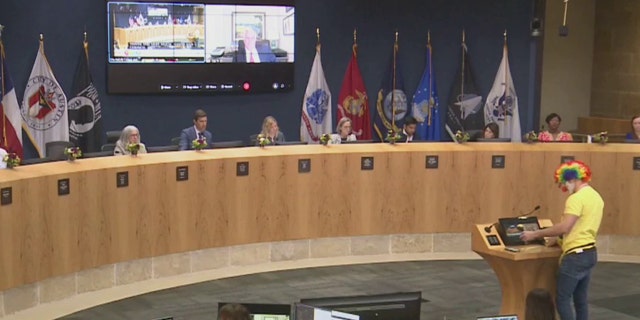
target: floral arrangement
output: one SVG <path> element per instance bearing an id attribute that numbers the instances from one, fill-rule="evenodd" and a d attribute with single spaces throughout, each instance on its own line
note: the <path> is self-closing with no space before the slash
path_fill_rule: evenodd
<path id="1" fill-rule="evenodd" d="M 270 140 L 266 138 L 266 136 L 262 134 L 259 134 L 257 137 L 257 141 L 260 147 L 263 147 L 267 145 L 271 144 L 271 142 Z"/>
<path id="2" fill-rule="evenodd" d="M 64 153 L 67 157 L 69 161 L 73 161 L 77 159 L 78 158 L 82 157 L 82 152 L 80 148 L 78 147 L 69 147 L 64 150 Z"/>
<path id="3" fill-rule="evenodd" d="M 608 132 L 606 131 L 598 133 L 597 133 L 592 136 L 592 138 L 594 142 L 598 142 L 602 144 L 604 144 L 608 142 Z"/>
<path id="4" fill-rule="evenodd" d="M 396 144 L 394 143 L 401 139 L 401 136 L 395 130 L 389 129 L 386 136 L 385 141 L 389 142 L 391 144 Z"/>
<path id="5" fill-rule="evenodd" d="M 531 131 L 525 134 L 525 139 L 529 142 L 537 142 L 539 140 L 538 137 L 538 136 L 535 131 Z"/>
<path id="6" fill-rule="evenodd" d="M 138 153 L 140 149 L 140 144 L 138 143 L 130 143 L 127 145 L 127 149 L 131 154 L 133 156 L 137 156 Z"/>
<path id="7" fill-rule="evenodd" d="M 321 144 L 325 146 L 328 145 L 328 144 L 330 140 L 330 135 L 328 134 L 322 134 L 319 139 L 320 143 Z"/>
<path id="8" fill-rule="evenodd" d="M 193 149 L 198 151 L 202 150 L 208 146 L 208 144 L 206 140 L 202 138 L 199 138 L 192 141 L 192 147 Z"/>
<path id="9" fill-rule="evenodd" d="M 21 161 L 20 157 L 15 153 L 7 153 L 3 158 L 3 162 L 5 162 L 7 167 L 11 169 L 20 165 Z"/>
<path id="10" fill-rule="evenodd" d="M 470 138 L 470 137 L 469 133 L 458 130 L 455 135 L 455 141 L 458 143 L 462 143 L 467 142 Z"/>

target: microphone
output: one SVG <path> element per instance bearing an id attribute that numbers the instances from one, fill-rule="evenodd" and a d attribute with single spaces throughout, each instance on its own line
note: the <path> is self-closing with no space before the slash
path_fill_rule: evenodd
<path id="1" fill-rule="evenodd" d="M 541 207 L 540 205 L 536 205 L 533 209 L 525 214 L 518 217 L 516 218 L 520 219 L 524 219 L 537 211 L 541 209 Z M 496 223 L 489 225 L 484 227 L 484 230 L 486 233 L 490 233 L 492 228 L 496 225 L 498 224 Z"/>
<path id="2" fill-rule="evenodd" d="M 529 216 L 536 212 L 537 211 L 541 209 L 541 206 L 539 205 L 537 205 L 534 209 L 530 211 L 525 214 L 518 217 L 520 219 L 524 219 Z"/>

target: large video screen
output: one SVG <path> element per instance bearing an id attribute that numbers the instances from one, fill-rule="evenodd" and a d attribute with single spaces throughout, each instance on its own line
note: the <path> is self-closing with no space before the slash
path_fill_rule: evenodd
<path id="1" fill-rule="evenodd" d="M 207 0 L 202 2 L 130 1 L 107 1 L 107 11 L 109 24 L 108 89 L 109 93 L 224 93 L 281 92 L 293 89 L 293 80 L 295 9 L 292 0 L 275 0 L 271 2 L 257 1 L 249 4 L 211 3 Z"/>

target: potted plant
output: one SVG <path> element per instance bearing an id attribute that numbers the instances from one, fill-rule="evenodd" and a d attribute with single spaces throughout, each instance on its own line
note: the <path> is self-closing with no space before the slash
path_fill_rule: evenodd
<path id="1" fill-rule="evenodd" d="M 259 134 L 257 137 L 257 141 L 259 146 L 261 147 L 265 147 L 267 145 L 271 143 L 272 142 L 263 135 L 264 134 Z"/>
<path id="2" fill-rule="evenodd" d="M 69 147 L 64 150 L 64 153 L 67 157 L 68 161 L 74 161 L 82 156 L 82 152 L 80 148 L 78 147 Z"/>
<path id="3" fill-rule="evenodd" d="M 463 143 L 467 142 L 470 138 L 470 137 L 469 133 L 458 130 L 455 135 L 455 141 L 458 143 Z"/>
<path id="4" fill-rule="evenodd" d="M 130 143 L 127 145 L 127 149 L 133 157 L 137 156 L 138 153 L 140 149 L 140 144 L 138 143 Z"/>
<path id="5" fill-rule="evenodd" d="M 330 140 L 330 135 L 325 133 L 326 134 L 322 134 L 319 139 L 321 145 L 327 146 Z"/>
<path id="6" fill-rule="evenodd" d="M 535 131 L 531 131 L 527 133 L 526 132 L 525 137 L 526 141 L 530 143 L 537 142 L 538 140 L 538 136 Z"/>
<path id="7" fill-rule="evenodd" d="M 597 142 L 603 145 L 607 143 L 608 141 L 608 132 L 606 131 L 598 133 L 597 133 L 592 136 L 592 140 L 595 142 Z"/>
<path id="8" fill-rule="evenodd" d="M 20 157 L 15 153 L 7 153 L 3 158 L 3 162 L 5 162 L 7 168 L 12 169 L 20 165 L 21 161 Z"/>
<path id="9" fill-rule="evenodd" d="M 208 146 L 208 144 L 205 139 L 201 138 L 199 138 L 192 141 L 192 148 L 197 151 L 201 151 L 202 150 Z"/>
<path id="10" fill-rule="evenodd" d="M 385 141 L 389 142 L 391 144 L 396 144 L 394 143 L 401 139 L 401 136 L 395 130 L 389 129 L 387 133 L 387 138 L 386 136 Z"/>

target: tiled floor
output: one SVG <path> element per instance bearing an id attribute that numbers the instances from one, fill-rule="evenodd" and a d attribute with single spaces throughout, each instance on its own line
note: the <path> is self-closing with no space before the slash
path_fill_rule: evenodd
<path id="1" fill-rule="evenodd" d="M 221 301 L 229 302 L 290 304 L 305 298 L 375 294 L 408 291 L 421 291 L 424 298 L 430 301 L 422 304 L 422 319 L 474 320 L 476 316 L 498 313 L 501 295 L 498 283 L 492 271 L 486 263 L 479 261 L 441 261 L 390 263 L 320 268 L 267 273 L 208 282 L 156 292 L 115 302 L 84 311 L 62 318 L 68 320 L 75 319 L 97 320 L 106 319 L 113 320 L 126 319 L 147 320 L 169 317 L 193 320 L 216 319 L 217 303 Z M 640 319 L 640 264 L 598 263 L 592 279 L 590 292 L 591 320 L 625 320 Z"/>

